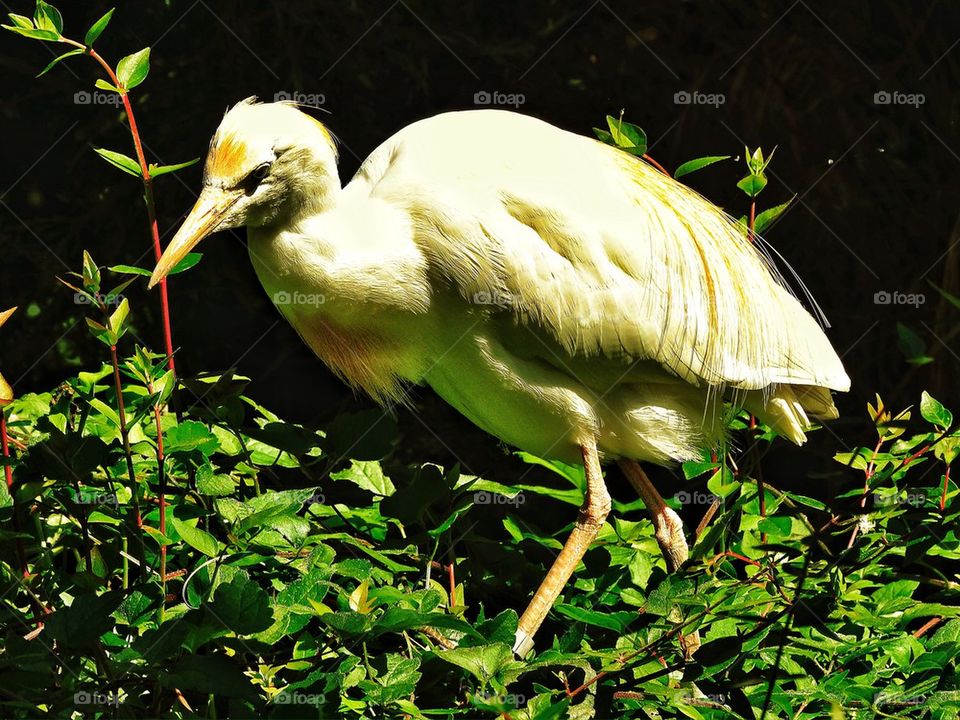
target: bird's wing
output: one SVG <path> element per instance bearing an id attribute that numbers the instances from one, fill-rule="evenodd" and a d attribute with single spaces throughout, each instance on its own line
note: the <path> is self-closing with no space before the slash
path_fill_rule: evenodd
<path id="1" fill-rule="evenodd" d="M 496 110 L 444 114 L 406 128 L 373 155 L 359 174 L 371 193 L 404 207 L 435 278 L 455 287 L 466 300 L 492 312 L 510 312 L 519 324 L 535 324 L 547 330 L 571 356 L 603 356 L 653 360 L 686 382 L 750 390 L 783 383 L 846 390 L 850 383 L 840 361 L 818 324 L 777 278 L 741 229 L 722 211 L 694 191 L 626 153 L 525 116 Z"/>

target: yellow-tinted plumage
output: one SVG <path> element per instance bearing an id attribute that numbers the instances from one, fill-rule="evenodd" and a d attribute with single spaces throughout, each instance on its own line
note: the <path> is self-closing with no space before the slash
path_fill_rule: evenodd
<path id="1" fill-rule="evenodd" d="M 809 419 L 836 416 L 829 390 L 847 390 L 849 382 L 840 361 L 816 322 L 784 287 L 741 230 L 722 211 L 685 186 L 623 152 L 520 114 L 490 110 L 447 113 L 407 126 L 374 151 L 346 187 L 340 187 L 333 139 L 322 125 L 287 103 L 257 104 L 248 100 L 228 111 L 210 147 L 202 196 L 154 272 L 154 283 L 201 238 L 216 229 L 248 226 L 250 256 L 261 282 L 287 319 L 334 372 L 384 403 L 402 401 L 410 384 L 425 384 L 482 428 L 508 443 L 544 457 L 585 462 L 589 484 L 584 509 L 565 550 L 522 619 L 518 648 L 524 649 L 605 516 L 610 503 L 599 472 L 599 458 L 619 460 L 651 510 L 670 567 L 686 558 L 679 518 L 663 504 L 634 461 L 665 463 L 694 458 L 723 440 L 722 402 L 726 397 L 742 404 L 796 443 L 802 442 Z"/>

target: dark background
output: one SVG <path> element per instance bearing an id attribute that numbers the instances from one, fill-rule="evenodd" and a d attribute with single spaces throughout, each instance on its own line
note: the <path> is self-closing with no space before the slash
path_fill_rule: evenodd
<path id="1" fill-rule="evenodd" d="M 844 417 L 814 437 L 814 453 L 781 445 L 770 461 L 800 477 L 843 472 L 828 459 L 833 452 L 874 440 L 863 408 L 876 391 L 893 407 L 917 403 L 922 388 L 956 407 L 960 310 L 942 300 L 933 283 L 960 296 L 958 226 L 960 7 L 956 2 L 585 2 L 298 2 L 289 0 L 122 2 L 98 47 L 112 62 L 147 45 L 153 47 L 151 77 L 133 93 L 150 161 L 170 164 L 202 155 L 226 107 L 252 94 L 271 101 L 277 91 L 322 96 L 322 119 L 341 140 L 341 177 L 348 180 L 364 156 L 392 133 L 416 119 L 447 110 L 471 108 L 479 91 L 523 94 L 520 110 L 581 134 L 619 112 L 648 131 L 652 156 L 671 170 L 692 157 L 724 153 L 739 157 L 690 177 L 690 184 L 738 217 L 746 211 L 747 200 L 734 186 L 743 173 L 743 144 L 778 147 L 760 208 L 800 197 L 767 238 L 802 276 L 834 325 L 829 333 L 853 380 L 853 391 L 837 400 Z M 112 105 L 77 104 L 74 93 L 92 90 L 98 68 L 86 58 L 74 58 L 39 80 L 33 77 L 54 55 L 48 46 L 4 33 L 0 38 L 4 93 L 0 116 L 4 155 L 0 194 L 0 307 L 19 305 L 22 310 L 3 330 L 0 363 L 18 393 L 52 388 L 77 366 L 96 367 L 102 356 L 81 321 L 85 310 L 55 278 L 79 267 L 83 247 L 100 263 L 153 265 L 138 182 L 106 165 L 92 150 L 95 145 L 133 154 L 120 112 Z M 341 411 L 372 406 L 337 382 L 280 318 L 253 276 L 241 233 L 217 235 L 202 246 L 201 266 L 171 281 L 173 322 L 179 368 L 186 373 L 235 367 L 253 379 L 249 394 L 288 419 L 321 424 Z M 427 391 L 416 392 L 417 412 L 399 411 L 402 456 L 449 465 L 458 458 L 476 473 L 498 473 L 516 462 Z M 157 181 L 160 229 L 168 240 L 199 190 L 201 169 L 197 166 Z M 137 335 L 158 350 L 162 347 L 157 299 L 139 282 L 126 293 L 133 302 Z M 68 35 L 79 38 L 109 3 L 61 3 Z M 898 322 L 920 337 L 932 362 L 921 366 L 906 362 Z M 696 90 L 725 96 L 720 106 L 676 104 L 676 92 Z M 922 306 L 875 304 L 877 291 L 921 293 Z M 922 105 L 877 104 L 879 91 L 922 94 Z M 4 0 L 7 10 L 31 15 L 33 2 Z"/>

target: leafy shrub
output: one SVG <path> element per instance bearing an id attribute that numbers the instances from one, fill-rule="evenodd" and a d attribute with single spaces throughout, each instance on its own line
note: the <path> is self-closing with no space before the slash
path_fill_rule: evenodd
<path id="1" fill-rule="evenodd" d="M 498 482 L 427 463 L 405 466 L 393 460 L 397 429 L 391 417 L 373 413 L 343 416 L 323 429 L 288 423 L 243 394 L 249 380 L 232 371 L 178 379 L 169 360 L 137 340 L 136 310 L 121 296 L 128 279 L 103 292 L 112 275 L 85 253 L 81 271 L 67 283 L 92 311 L 87 327 L 104 344 L 104 365 L 68 378 L 53 391 L 17 397 L 0 377 L 6 482 L 0 491 L 3 650 L 0 654 L 0 706 L 7 717 L 500 717 L 522 720 L 603 717 L 956 717 L 958 705 L 958 507 L 950 467 L 960 450 L 960 435 L 952 413 L 926 393 L 915 411 L 892 412 L 878 398 L 863 431 L 865 445 L 836 455 L 844 490 L 815 498 L 784 488 L 817 480 L 763 476 L 761 458 L 775 436 L 749 416 L 730 409 L 730 426 L 746 447 L 683 465 L 688 484 L 669 503 L 701 517 L 689 564 L 669 576 L 638 500 L 618 504 L 538 639 L 536 655 L 521 662 L 511 654 L 518 613 L 567 532 L 550 518 L 573 519 L 586 489 L 582 469 L 519 455 L 551 473 L 544 482 Z M 754 205 L 770 155 L 747 152 L 748 175 L 739 185 L 752 199 L 745 229 L 751 236 L 774 221 L 787 204 L 756 214 Z M 38 1 L 35 18 L 13 17 L 17 33 L 56 42 L 63 22 L 55 8 Z M 643 157 L 647 142 L 640 129 L 610 118 L 602 138 Z M 126 63 L 122 93 L 145 78 L 142 52 Z M 685 660 L 681 638 L 697 630 L 704 642 L 692 660 Z M 686 163 L 680 176 L 719 161 L 713 156 Z M 144 179 L 142 162 L 112 159 Z M 135 280 L 142 268 L 117 267 Z"/>

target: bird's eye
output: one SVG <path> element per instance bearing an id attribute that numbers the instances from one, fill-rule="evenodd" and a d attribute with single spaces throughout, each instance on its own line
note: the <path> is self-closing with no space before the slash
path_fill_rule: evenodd
<path id="1" fill-rule="evenodd" d="M 252 194 L 258 188 L 260 184 L 267 176 L 270 170 L 270 163 L 263 163 L 248 174 L 241 184 L 247 194 Z"/>

